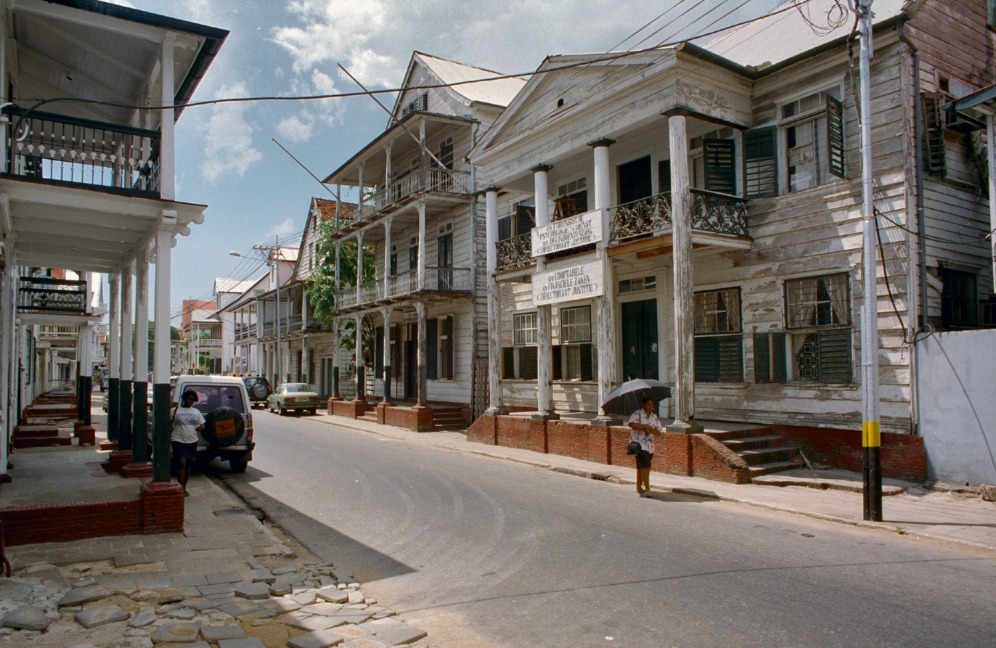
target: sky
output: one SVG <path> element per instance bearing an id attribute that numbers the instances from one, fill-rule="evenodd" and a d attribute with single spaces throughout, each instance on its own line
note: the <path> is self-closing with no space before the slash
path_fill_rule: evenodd
<path id="1" fill-rule="evenodd" d="M 371 90 L 398 87 L 414 50 L 507 74 L 526 73 L 536 69 L 547 55 L 640 49 L 758 16 L 781 3 L 777 0 L 517 0 L 478 2 L 466 0 L 111 0 L 118 4 L 231 31 L 193 97 L 193 101 L 235 97 L 298 96 L 357 91 L 357 86 L 336 68 L 339 63 Z M 190 236 L 180 237 L 173 249 L 171 311 L 179 315 L 183 299 L 211 299 L 215 277 L 257 278 L 266 273 L 261 261 L 251 260 L 253 245 L 298 245 L 313 195 L 331 200 L 334 196 L 275 143 L 279 142 L 316 176 L 323 179 L 384 130 L 388 116 L 370 97 L 311 101 L 251 102 L 186 108 L 176 126 L 176 197 L 181 201 L 208 205 L 203 225 L 192 225 Z M 229 256 L 235 250 L 251 258 Z M 394 96 L 381 96 L 390 107 Z"/>

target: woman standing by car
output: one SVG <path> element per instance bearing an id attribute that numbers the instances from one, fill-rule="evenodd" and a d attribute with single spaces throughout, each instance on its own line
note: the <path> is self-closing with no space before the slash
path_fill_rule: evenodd
<path id="1" fill-rule="evenodd" d="M 172 414 L 171 437 L 173 458 L 178 461 L 178 480 L 183 489 L 184 496 L 189 496 L 187 486 L 193 463 L 196 458 L 198 439 L 198 432 L 203 432 L 205 420 L 203 414 L 192 405 L 199 399 L 195 391 L 188 390 L 182 393 L 181 405 L 175 408 Z"/>

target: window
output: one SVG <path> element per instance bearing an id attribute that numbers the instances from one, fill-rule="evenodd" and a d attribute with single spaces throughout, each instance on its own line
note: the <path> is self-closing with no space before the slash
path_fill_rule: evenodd
<path id="1" fill-rule="evenodd" d="M 426 371 L 427 379 L 436 380 L 452 380 L 454 376 L 454 337 L 453 333 L 454 321 L 453 316 L 444 316 L 446 317 L 426 319 L 427 358 Z"/>
<path id="2" fill-rule="evenodd" d="M 419 253 L 418 242 L 418 238 L 412 237 L 409 250 L 409 270 L 412 271 L 416 270 L 418 266 L 418 257 Z"/>
<path id="3" fill-rule="evenodd" d="M 780 109 L 781 151 L 785 173 L 783 189 L 788 192 L 800 191 L 831 182 L 833 177 L 845 178 L 843 116 L 843 105 L 839 98 L 841 90 L 837 87 L 814 93 L 782 105 Z M 761 158 L 753 157 L 754 164 L 759 165 Z"/>
<path id="4" fill-rule="evenodd" d="M 777 194 L 777 128 L 773 126 L 769 127 L 746 130 L 743 135 L 746 194 L 748 198 L 756 197 L 773 196 Z"/>
<path id="5" fill-rule="evenodd" d="M 428 107 L 428 92 L 423 92 L 411 98 L 402 110 L 402 118 L 416 111 L 427 111 Z"/>
<path id="6" fill-rule="evenodd" d="M 734 132 L 729 127 L 713 131 L 702 136 L 691 138 L 689 145 L 689 161 L 692 187 L 729 194 L 736 194 L 736 185 L 735 162 L 736 157 L 735 142 L 732 138 Z"/>
<path id="7" fill-rule="evenodd" d="M 576 307 L 560 309 L 560 344 L 553 347 L 553 379 L 558 380 L 571 380 L 590 381 L 594 379 L 595 371 L 595 348 L 592 344 L 591 317 L 591 306 Z"/>
<path id="8" fill-rule="evenodd" d="M 437 273 L 438 271 L 437 286 L 437 290 L 451 290 L 453 287 L 453 238 L 452 230 L 437 239 Z M 451 230 L 451 224 L 446 228 Z"/>
<path id="9" fill-rule="evenodd" d="M 389 274 L 392 276 L 397 275 L 398 271 L 398 261 L 397 250 L 396 246 L 393 246 L 389 261 Z"/>
<path id="10" fill-rule="evenodd" d="M 555 201 L 553 220 L 557 220 L 568 217 L 588 211 L 588 206 L 586 182 L 586 178 L 580 178 L 576 180 L 559 186 L 558 189 L 558 197 Z"/>
<path id="11" fill-rule="evenodd" d="M 740 288 L 730 288 L 695 293 L 693 302 L 695 333 L 694 351 L 695 357 L 695 381 L 700 382 L 743 382 L 743 350 Z"/>
<path id="12" fill-rule="evenodd" d="M 499 240 L 506 240 L 521 235 L 528 234 L 535 225 L 535 210 L 531 199 L 512 204 L 511 214 L 499 219 L 498 224 L 498 228 Z"/>
<path id="13" fill-rule="evenodd" d="M 537 314 L 533 312 L 513 315 L 513 346 L 502 348 L 502 378 L 509 379 L 535 380 L 537 376 L 538 361 L 537 342 Z"/>
<path id="14" fill-rule="evenodd" d="M 987 20 L 988 26 L 996 28 L 996 0 L 987 0 Z"/>
<path id="15" fill-rule="evenodd" d="M 941 278 L 943 282 L 942 297 L 942 327 L 947 328 L 970 327 L 978 326 L 979 320 L 977 286 L 977 277 L 973 273 L 941 268 Z"/>
<path id="16" fill-rule="evenodd" d="M 785 282 L 786 325 L 788 330 L 788 346 L 786 350 L 790 355 L 791 380 L 799 382 L 838 383 L 847 383 L 852 381 L 850 302 L 848 286 L 848 277 L 845 273 L 819 277 L 791 280 Z"/>

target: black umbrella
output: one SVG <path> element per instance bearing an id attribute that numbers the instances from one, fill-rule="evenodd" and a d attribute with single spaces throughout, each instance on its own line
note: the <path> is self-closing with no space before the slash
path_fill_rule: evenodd
<path id="1" fill-rule="evenodd" d="M 606 414 L 613 414 L 628 416 L 641 407 L 645 399 L 649 398 L 657 402 L 670 397 L 671 391 L 669 387 L 660 381 L 649 379 L 633 379 L 620 384 L 608 394 L 605 402 L 602 407 Z"/>

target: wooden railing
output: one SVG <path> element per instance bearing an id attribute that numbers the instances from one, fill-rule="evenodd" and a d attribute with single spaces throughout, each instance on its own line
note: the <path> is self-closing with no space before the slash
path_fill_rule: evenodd
<path id="1" fill-rule="evenodd" d="M 160 138 L 158 132 L 121 125 L 73 118 L 42 112 L 25 110 L 15 106 L 8 106 L 2 110 L 9 120 L 5 134 L 9 156 L 3 173 L 13 176 L 65 184 L 99 187 L 126 194 L 159 197 L 159 160 Z"/>
<path id="2" fill-rule="evenodd" d="M 378 190 L 373 196 L 369 206 L 372 212 L 378 212 L 404 200 L 409 197 L 420 192 L 433 193 L 450 193 L 465 194 L 470 192 L 470 173 L 465 171 L 458 171 L 436 167 L 425 167 L 423 183 L 423 174 L 417 169 L 406 175 L 393 181 L 385 188 Z"/>

